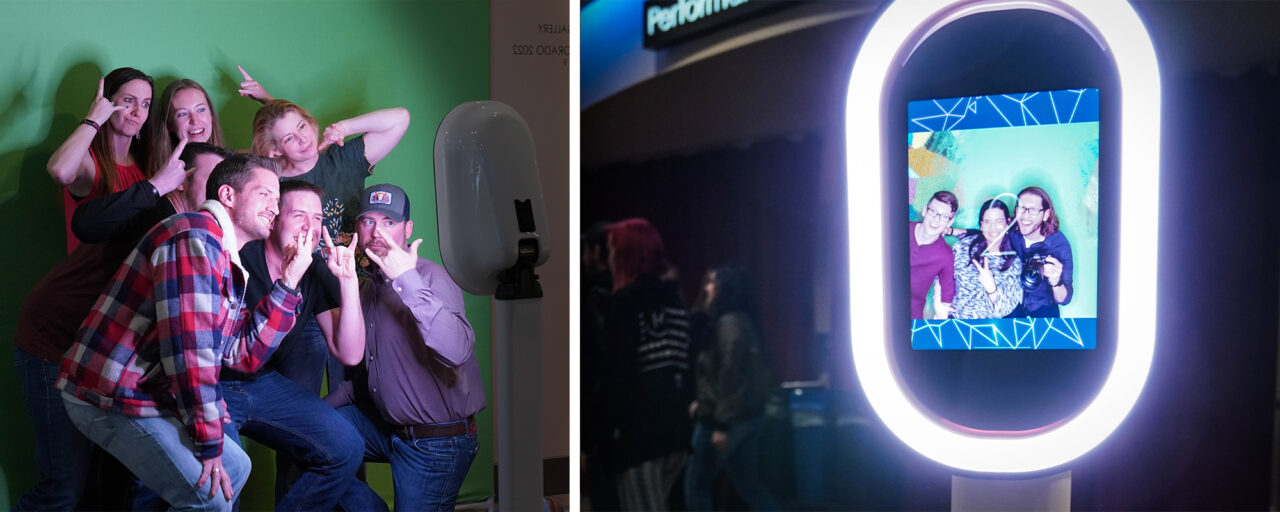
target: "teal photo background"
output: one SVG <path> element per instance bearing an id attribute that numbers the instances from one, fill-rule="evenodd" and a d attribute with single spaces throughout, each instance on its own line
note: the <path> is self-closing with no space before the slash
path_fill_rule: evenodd
<path id="1" fill-rule="evenodd" d="M 1027 186 L 1039 186 L 1049 193 L 1059 218 L 1059 227 L 1072 247 L 1074 293 L 1071 303 L 1061 307 L 1061 317 L 1097 318 L 1098 192 L 1098 122 L 1077 122 L 1065 124 L 946 131 L 954 138 L 947 163 L 933 166 L 926 172 L 909 171 L 912 182 L 911 220 L 918 220 L 932 194 L 940 190 L 949 190 L 957 195 L 960 205 L 953 226 L 959 228 L 978 228 L 977 208 L 987 199 L 1007 193 L 1001 198 L 1012 213 L 1016 203 L 1016 194 Z M 929 133 L 912 133 L 911 149 L 922 149 Z M 955 244 L 955 238 L 947 237 L 948 244 Z"/>
<path id="2" fill-rule="evenodd" d="M 242 64 L 271 94 L 308 108 L 322 126 L 372 110 L 396 106 L 408 108 L 413 122 L 397 148 L 379 164 L 367 183 L 391 182 L 403 186 L 414 202 L 415 236 L 424 240 L 418 255 L 440 262 L 435 212 L 432 148 L 439 121 L 458 103 L 489 98 L 489 3 L 485 1 L 364 1 L 334 0 L 322 2 L 275 1 L 187 2 L 117 1 L 0 2 L 0 93 L 0 232 L 6 242 L 0 254 L 0 268 L 8 269 L 7 285 L 0 289 L 0 336 L 12 340 L 19 308 L 28 291 L 65 253 L 64 223 L 59 189 L 45 171 L 46 161 L 86 113 L 100 77 L 115 67 L 134 66 L 156 78 L 155 99 L 173 78 L 192 78 L 207 88 L 231 148 L 244 150 L 250 146 L 250 124 L 259 103 L 236 94 L 241 77 L 235 67 Z M 38 479 L 30 423 L 14 372 L 11 349 L 0 350 L 0 441 L 0 505 L 9 506 Z M 461 501 L 473 501 L 493 495 L 492 411 L 490 310 L 488 297 L 467 296 L 467 314 L 476 334 L 476 350 L 491 406 L 478 416 L 482 447 L 462 488 Z M 269 448 L 249 443 L 255 471 L 243 493 L 242 510 L 265 510 L 273 507 L 274 468 Z M 386 464 L 369 464 L 369 480 L 384 497 L 391 498 L 390 471 Z"/>

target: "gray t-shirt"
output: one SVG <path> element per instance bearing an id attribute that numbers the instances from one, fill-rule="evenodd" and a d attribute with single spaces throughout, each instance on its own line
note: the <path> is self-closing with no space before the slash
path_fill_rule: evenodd
<path id="1" fill-rule="evenodd" d="M 342 147 L 334 143 L 320 153 L 317 163 L 311 170 L 303 174 L 285 179 L 305 181 L 316 185 L 323 189 L 322 206 L 325 226 L 335 243 L 345 245 L 351 240 L 360 206 L 360 195 L 365 187 L 365 179 L 372 174 L 372 166 L 365 156 L 365 148 L 363 134 L 346 141 Z"/>

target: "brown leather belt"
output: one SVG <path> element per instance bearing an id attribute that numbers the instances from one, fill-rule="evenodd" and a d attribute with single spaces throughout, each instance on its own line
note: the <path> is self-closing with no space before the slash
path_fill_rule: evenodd
<path id="1" fill-rule="evenodd" d="M 464 421 L 459 421 L 441 424 L 426 424 L 399 426 L 395 428 L 395 434 L 402 439 L 411 440 L 433 438 L 453 437 L 476 432 L 476 425 L 474 416 L 470 416 Z"/>

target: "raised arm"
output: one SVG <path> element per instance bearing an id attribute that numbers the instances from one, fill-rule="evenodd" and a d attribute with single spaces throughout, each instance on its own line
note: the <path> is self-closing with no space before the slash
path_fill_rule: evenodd
<path id="1" fill-rule="evenodd" d="M 358 234 L 354 235 L 351 243 L 347 247 L 335 245 L 330 238 L 327 230 L 322 229 L 324 241 L 332 251 L 326 261 L 328 268 L 338 282 L 340 306 L 317 314 L 317 322 L 325 337 L 330 351 L 343 365 L 352 366 L 360 363 L 364 356 L 366 333 L 359 294 L 359 287 L 354 260 L 354 249 L 358 243 Z"/>
<path id="2" fill-rule="evenodd" d="M 100 78 L 96 95 L 85 118 L 89 122 L 83 122 L 76 127 L 71 134 L 53 154 L 47 164 L 47 170 L 55 182 L 68 188 L 74 196 L 83 197 L 90 193 L 96 174 L 96 169 L 89 151 L 90 145 L 98 130 L 102 129 L 116 111 L 125 110 L 128 106 L 116 106 L 103 96 L 104 79 Z"/>
<path id="3" fill-rule="evenodd" d="M 135 238 L 151 226 L 146 224 L 152 220 L 141 214 L 151 211 L 160 197 L 176 189 L 187 175 L 179 156 L 185 147 L 186 140 L 181 140 L 166 166 L 150 179 L 141 181 L 122 191 L 92 198 L 78 205 L 73 215 L 71 227 L 74 234 L 83 242 L 95 243 Z"/>
<path id="4" fill-rule="evenodd" d="M 376 164 L 393 150 L 405 133 L 410 123 L 410 115 L 406 108 L 396 107 L 371 112 L 335 123 L 325 129 L 322 143 L 318 149 L 323 150 L 329 145 L 335 143 L 342 145 L 345 138 L 349 135 L 364 133 L 365 156 L 371 166 Z"/>
<path id="5" fill-rule="evenodd" d="M 304 231 L 297 239 L 286 246 L 281 277 L 256 306 L 251 317 L 240 321 L 233 330 L 235 338 L 227 341 L 224 350 L 222 365 L 244 373 L 253 373 L 265 363 L 296 321 L 295 315 L 301 296 L 297 290 L 301 278 L 311 263 L 311 252 L 316 244 Z"/>

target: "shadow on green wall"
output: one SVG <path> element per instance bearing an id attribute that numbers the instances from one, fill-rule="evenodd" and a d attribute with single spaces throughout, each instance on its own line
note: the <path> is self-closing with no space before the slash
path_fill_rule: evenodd
<path id="1" fill-rule="evenodd" d="M 4 339 L 12 339 L 21 305 L 27 293 L 52 265 L 66 256 L 65 225 L 60 186 L 56 186 L 46 170 L 48 159 L 80 122 L 80 118 L 67 112 L 86 112 L 96 88 L 96 82 L 106 71 L 92 62 L 82 61 L 69 67 L 58 82 L 52 105 L 39 110 L 39 115 L 51 120 L 45 137 L 34 144 L 0 155 L 0 219 L 6 219 L 15 230 L 5 234 L 8 250 L 0 251 L 0 268 L 18 269 L 8 274 L 7 285 L 0 290 L 0 325 L 8 326 Z M 15 451 L 3 458 L 10 466 L 32 469 L 7 474 L 7 482 L 17 498 L 33 486 L 39 478 L 33 442 L 6 443 L 4 449 Z M 12 350 L 0 351 L 0 399 L 0 403 L 26 404 L 16 383 Z M 0 115 L 0 126 L 13 126 L 15 108 L 40 108 L 27 103 L 30 96 L 39 96 L 26 90 L 34 84 L 27 83 L 10 98 L 0 99 L 6 108 Z M 0 422 L 0 438 L 28 440 L 33 438 L 32 423 L 24 414 L 13 421 Z"/>

